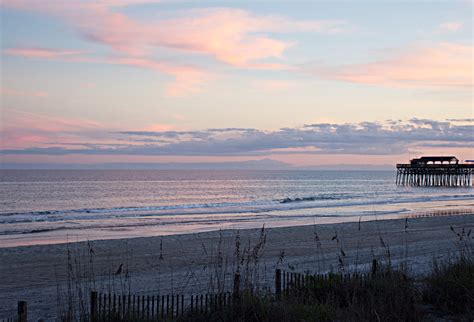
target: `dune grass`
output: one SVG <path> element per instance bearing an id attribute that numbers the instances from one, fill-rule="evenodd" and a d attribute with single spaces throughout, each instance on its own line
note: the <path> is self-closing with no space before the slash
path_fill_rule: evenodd
<path id="1" fill-rule="evenodd" d="M 451 227 L 458 251 L 448 260 L 433 261 L 431 273 L 423 276 L 412 276 L 407 263 L 401 263 L 397 266 L 393 265 L 390 247 L 380 234 L 380 252 L 383 256 L 377 256 L 376 265 L 371 272 L 365 272 L 366 278 L 347 278 L 361 273 L 358 253 L 355 257 L 355 264 L 347 262 L 349 257 L 337 232 L 331 241 L 337 244 L 339 263 L 337 269 L 330 272 L 328 278 L 304 285 L 293 285 L 290 292 L 278 299 L 268 286 L 263 285 L 261 272 L 262 264 L 260 259 L 266 243 L 266 232 L 263 226 L 255 240 L 243 243 L 237 231 L 232 253 L 224 250 L 222 236 L 212 250 L 203 246 L 203 252 L 210 255 L 211 259 L 205 268 L 209 273 L 208 282 L 202 281 L 203 285 L 208 284 L 208 293 L 227 292 L 232 285 L 228 277 L 238 273 L 241 277 L 240 295 L 231 305 L 212 308 L 204 312 L 186 310 L 184 315 L 173 319 L 179 321 L 396 321 L 429 321 L 439 319 L 472 320 L 474 316 L 474 261 L 471 232 L 464 229 L 457 231 Z M 80 256 L 74 257 L 68 249 L 68 281 L 66 289 L 58 289 L 58 303 L 60 319 L 64 321 L 89 321 L 88 298 L 90 291 L 99 288 L 130 295 L 131 276 L 128 272 L 127 265 L 120 266 L 117 271 L 115 262 L 107 275 L 103 274 L 99 277 L 94 266 L 94 247 L 89 243 L 86 251 Z M 104 320 L 125 321 L 149 321 L 139 317 L 121 318 L 112 314 Z M 315 232 L 316 250 L 320 259 L 321 245 L 319 237 Z M 277 260 L 277 266 L 283 263 L 285 255 L 282 250 Z M 320 272 L 320 263 L 315 263 L 315 271 Z M 163 259 L 161 245 L 158 263 Z M 409 251 L 407 242 L 405 253 Z M 405 234 L 408 227 L 405 221 Z"/>

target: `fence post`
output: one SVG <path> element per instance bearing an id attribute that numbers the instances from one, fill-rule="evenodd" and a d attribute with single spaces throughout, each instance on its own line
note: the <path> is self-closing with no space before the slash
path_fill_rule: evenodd
<path id="1" fill-rule="evenodd" d="M 279 300 L 281 299 L 282 284 L 281 283 L 281 271 L 280 269 L 276 269 L 275 272 L 275 291 L 276 299 Z"/>
<path id="2" fill-rule="evenodd" d="M 96 291 L 92 291 L 91 293 L 90 304 L 90 312 L 91 320 L 92 322 L 96 322 L 97 320 L 97 295 L 98 295 Z"/>
<path id="3" fill-rule="evenodd" d="M 375 259 L 373 259 L 372 264 L 372 275 L 375 276 L 377 272 L 377 260 Z"/>
<path id="4" fill-rule="evenodd" d="M 233 294 L 234 301 L 235 300 L 237 300 L 239 298 L 240 294 L 240 274 L 238 271 L 234 276 Z"/>
<path id="5" fill-rule="evenodd" d="M 27 322 L 27 302 L 25 301 L 19 301 L 18 304 L 18 322 Z"/>

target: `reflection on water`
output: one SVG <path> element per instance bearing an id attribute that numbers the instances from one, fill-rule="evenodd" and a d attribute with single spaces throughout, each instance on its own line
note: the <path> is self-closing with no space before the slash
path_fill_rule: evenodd
<path id="1" fill-rule="evenodd" d="M 474 190 L 470 188 L 436 188 L 402 187 L 394 185 L 395 171 L 216 171 L 198 170 L 194 171 L 92 170 L 0 170 L 0 238 L 2 246 L 62 242 L 67 238 L 71 240 L 118 238 L 194 232 L 218 229 L 260 227 L 263 223 L 268 227 L 342 222 L 349 221 L 399 218 L 408 215 L 413 217 L 473 213 Z"/>

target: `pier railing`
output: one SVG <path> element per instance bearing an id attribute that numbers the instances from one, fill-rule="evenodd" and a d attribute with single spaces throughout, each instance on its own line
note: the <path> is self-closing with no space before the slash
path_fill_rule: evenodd
<path id="1" fill-rule="evenodd" d="M 398 168 L 406 168 L 427 169 L 438 169 L 436 168 L 443 169 L 474 169 L 474 164 L 424 164 L 426 165 L 419 164 L 396 164 L 397 169 Z"/>
<path id="2" fill-rule="evenodd" d="M 430 186 L 434 187 L 438 186 L 457 187 L 465 187 L 472 186 L 472 177 L 474 174 L 474 164 L 397 164 L 396 184 L 399 185 L 422 186 Z"/>

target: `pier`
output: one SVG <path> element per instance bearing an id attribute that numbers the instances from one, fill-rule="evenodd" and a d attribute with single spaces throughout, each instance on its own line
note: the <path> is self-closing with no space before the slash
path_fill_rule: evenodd
<path id="1" fill-rule="evenodd" d="M 396 185 L 422 186 L 437 187 L 468 187 L 472 186 L 472 177 L 474 173 L 474 163 L 460 163 L 456 157 L 452 156 L 424 156 L 426 157 L 417 158 L 410 160 L 410 163 L 404 164 L 397 164 Z"/>

